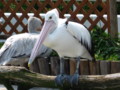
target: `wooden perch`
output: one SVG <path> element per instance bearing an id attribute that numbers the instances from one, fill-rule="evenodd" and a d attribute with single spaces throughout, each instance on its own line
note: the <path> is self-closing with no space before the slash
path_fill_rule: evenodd
<path id="1" fill-rule="evenodd" d="M 0 83 L 6 85 L 7 82 L 7 84 L 16 85 L 20 85 L 31 88 L 34 87 L 44 87 L 49 88 L 47 87 L 52 88 L 61 88 L 56 86 L 54 80 L 56 76 L 52 76 L 44 75 L 36 73 L 29 71 L 22 67 L 8 66 L 0 66 Z M 120 73 L 115 73 L 117 74 L 101 75 L 84 75 L 80 76 L 79 81 L 79 85 L 77 86 L 70 87 L 72 86 L 65 83 L 63 86 L 63 88 L 74 88 L 74 90 L 77 88 L 77 89 L 84 90 L 107 90 L 105 89 L 110 90 L 118 90 L 120 87 Z"/>

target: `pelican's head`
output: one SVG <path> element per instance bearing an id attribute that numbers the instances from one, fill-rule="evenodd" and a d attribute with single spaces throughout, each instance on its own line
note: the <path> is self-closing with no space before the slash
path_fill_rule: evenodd
<path id="1" fill-rule="evenodd" d="M 44 24 L 40 33 L 40 35 L 32 51 L 28 64 L 29 67 L 32 62 L 33 62 L 37 55 L 39 49 L 44 41 L 48 34 L 52 33 L 56 28 L 58 24 L 59 16 L 57 9 L 53 9 L 53 10 L 47 12 L 45 16 L 45 20 Z"/>
<path id="2" fill-rule="evenodd" d="M 47 12 L 45 16 L 45 22 L 52 22 L 53 23 L 54 22 L 57 26 L 58 24 L 59 14 L 57 10 L 58 9 L 54 9 L 52 10 Z"/>
<path id="3" fill-rule="evenodd" d="M 40 31 L 42 27 L 42 22 L 39 18 L 35 17 L 29 17 L 28 22 L 28 32 L 31 33 L 36 33 L 40 32 Z"/>

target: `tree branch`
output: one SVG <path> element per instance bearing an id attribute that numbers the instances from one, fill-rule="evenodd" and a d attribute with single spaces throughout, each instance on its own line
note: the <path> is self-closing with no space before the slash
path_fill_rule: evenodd
<path id="1" fill-rule="evenodd" d="M 52 76 L 44 75 L 36 73 L 29 71 L 26 69 L 22 67 L 8 66 L 0 66 L 0 83 L 2 84 L 6 84 L 6 83 L 14 85 L 20 85 L 31 88 L 34 87 L 38 87 L 55 88 L 61 88 L 56 86 L 54 80 L 56 76 Z M 86 90 L 107 90 L 105 89 L 111 90 L 115 90 L 120 88 L 120 73 L 115 73 L 117 74 L 101 75 L 84 75 L 80 76 L 79 81 L 79 85 L 77 86 L 70 87 L 72 86 L 70 85 L 66 82 L 64 84 L 62 88 L 70 88 Z"/>

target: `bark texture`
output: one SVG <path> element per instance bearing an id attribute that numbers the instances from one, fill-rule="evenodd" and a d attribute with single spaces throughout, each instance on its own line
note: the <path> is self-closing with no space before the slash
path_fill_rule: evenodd
<path id="1" fill-rule="evenodd" d="M 52 76 L 46 75 L 41 74 L 32 72 L 22 67 L 8 66 L 0 66 L 0 84 L 4 84 L 6 87 L 10 88 L 10 85 L 16 85 L 28 88 L 37 87 L 55 88 L 69 89 L 68 90 L 72 88 L 72 89 L 76 90 L 74 89 L 85 90 L 119 90 L 120 86 L 120 73 L 111 74 L 105 75 L 81 75 L 79 79 L 79 84 L 76 86 L 72 86 L 66 82 L 64 83 L 63 87 L 57 86 L 56 85 L 54 80 L 56 76 Z"/>

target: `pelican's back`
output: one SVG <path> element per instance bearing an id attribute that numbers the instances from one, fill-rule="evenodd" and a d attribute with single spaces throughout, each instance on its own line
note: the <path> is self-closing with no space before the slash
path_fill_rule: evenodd
<path id="1" fill-rule="evenodd" d="M 13 63 L 15 66 L 16 64 L 15 62 L 14 64 L 13 58 L 29 57 L 31 53 L 33 47 L 38 37 L 38 35 L 36 34 L 25 33 L 23 34 L 14 35 L 8 38 L 1 49 L 0 50 L 0 65 L 4 65 Z M 39 51 L 42 51 L 38 53 L 38 56 L 44 57 L 47 56 L 45 57 L 49 56 L 52 51 L 52 50 L 44 46 L 42 46 Z M 19 62 L 23 62 L 25 61 L 21 61 Z"/>

